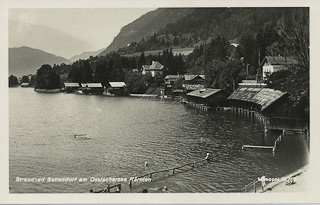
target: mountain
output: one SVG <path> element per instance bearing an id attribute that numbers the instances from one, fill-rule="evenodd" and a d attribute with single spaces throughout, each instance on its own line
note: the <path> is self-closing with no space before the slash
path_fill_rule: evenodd
<path id="1" fill-rule="evenodd" d="M 75 37 L 62 31 L 53 28 L 40 25 L 33 24 L 9 20 L 9 48 L 25 46 L 42 50 L 67 58 L 71 58 L 75 53 L 79 53 L 86 50 L 96 50 L 100 48 L 88 42 Z"/>
<path id="2" fill-rule="evenodd" d="M 62 57 L 56 56 L 38 49 L 35 49 L 23 46 L 24 47 L 14 48 L 9 48 L 9 75 L 14 75 L 20 77 L 24 75 L 33 74 L 35 74 L 37 70 L 38 69 L 44 64 L 49 64 L 51 65 L 64 63 L 69 65 L 70 61 Z"/>
<path id="3" fill-rule="evenodd" d="M 114 39 L 112 43 L 102 52 L 98 55 L 100 56 L 104 55 L 112 51 L 116 51 L 120 48 L 124 47 L 133 42 L 139 42 L 141 39 L 151 35 L 167 25 L 169 23 L 173 23 L 183 18 L 193 11 L 193 9 L 179 8 L 160 8 L 153 11 L 149 12 L 131 23 L 123 27 L 118 35 Z"/>
<path id="4" fill-rule="evenodd" d="M 91 56 L 94 56 L 92 57 L 96 56 L 104 50 L 106 49 L 104 48 L 97 51 L 93 51 L 83 52 L 81 54 L 73 56 L 73 57 L 69 59 L 69 61 L 74 62 L 80 59 L 87 59 Z"/>
<path id="5" fill-rule="evenodd" d="M 162 8 L 148 13 L 123 28 L 108 48 L 99 55 L 104 55 L 108 52 L 115 50 L 119 52 L 123 55 L 152 50 L 162 50 L 169 47 L 178 48 L 195 47 L 208 42 L 219 35 L 224 37 L 231 43 L 239 44 L 244 38 L 269 38 L 272 42 L 276 35 L 277 22 L 282 18 L 289 18 L 294 9 L 290 8 L 275 8 L 266 8 L 172 8 L 168 9 Z"/>

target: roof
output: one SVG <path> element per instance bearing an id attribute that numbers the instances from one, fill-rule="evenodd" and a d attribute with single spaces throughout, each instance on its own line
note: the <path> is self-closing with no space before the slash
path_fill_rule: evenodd
<path id="1" fill-rule="evenodd" d="M 204 85 L 199 85 L 201 84 L 196 85 L 188 84 L 182 84 L 182 87 L 186 88 L 186 90 L 196 90 L 202 88 L 204 88 Z"/>
<path id="2" fill-rule="evenodd" d="M 215 94 L 223 90 L 219 89 L 216 89 L 206 88 L 204 89 L 199 89 L 191 92 L 186 95 L 196 97 L 202 98 L 206 98 Z"/>
<path id="3" fill-rule="evenodd" d="M 181 77 L 180 75 L 168 75 L 164 78 L 167 79 L 177 79 Z"/>
<path id="4" fill-rule="evenodd" d="M 152 61 L 152 64 L 150 65 L 142 65 L 143 69 L 145 69 L 147 71 L 160 71 L 162 70 L 164 66 L 157 61 Z"/>
<path id="5" fill-rule="evenodd" d="M 22 83 L 21 86 L 28 86 L 30 84 L 28 83 Z"/>
<path id="6" fill-rule="evenodd" d="M 230 100 L 238 100 L 255 103 L 261 105 L 261 111 L 265 110 L 267 108 L 273 103 L 279 99 L 283 96 L 288 94 L 281 91 L 268 88 L 239 88 L 231 94 L 228 98 Z"/>
<path id="7" fill-rule="evenodd" d="M 102 88 L 102 84 L 100 83 L 81 83 L 81 87 L 96 88 Z"/>
<path id="8" fill-rule="evenodd" d="M 184 75 L 185 80 L 190 81 L 198 77 L 198 76 L 203 79 L 205 79 L 205 75 Z"/>
<path id="9" fill-rule="evenodd" d="M 109 82 L 110 86 L 113 87 L 124 87 L 127 85 L 123 82 Z"/>
<path id="10" fill-rule="evenodd" d="M 266 62 L 264 61 L 266 61 L 270 63 L 272 65 L 293 65 L 298 64 L 298 60 L 294 59 L 294 58 L 278 56 L 266 56 L 262 62 L 261 66 L 262 65 Z"/>
<path id="11" fill-rule="evenodd" d="M 64 83 L 64 86 L 67 87 L 80 87 L 78 83 Z"/>

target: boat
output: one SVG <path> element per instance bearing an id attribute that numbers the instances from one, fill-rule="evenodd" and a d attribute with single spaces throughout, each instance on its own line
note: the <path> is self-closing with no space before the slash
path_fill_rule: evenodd
<path id="1" fill-rule="evenodd" d="M 91 139 L 90 135 L 89 137 L 88 134 L 74 134 L 74 138 L 77 139 L 85 139 L 83 140 Z"/>

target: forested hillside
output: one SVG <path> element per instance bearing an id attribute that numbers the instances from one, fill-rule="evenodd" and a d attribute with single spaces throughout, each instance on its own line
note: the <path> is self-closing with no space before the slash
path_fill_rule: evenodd
<path id="1" fill-rule="evenodd" d="M 158 31 L 169 23 L 173 23 L 186 16 L 192 11 L 192 9 L 176 8 L 175 9 L 171 8 L 160 8 L 156 10 L 148 13 L 147 13 L 131 23 L 121 29 L 120 33 L 115 37 L 112 43 L 108 46 L 106 50 L 105 50 L 99 54 L 101 56 L 113 51 L 117 51 L 118 49 L 126 46 L 132 42 L 138 42 L 142 39 L 147 37 Z"/>

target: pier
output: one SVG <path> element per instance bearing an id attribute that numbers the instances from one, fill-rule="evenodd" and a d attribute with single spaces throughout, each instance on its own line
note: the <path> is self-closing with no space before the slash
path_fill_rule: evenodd
<path id="1" fill-rule="evenodd" d="M 266 146 L 250 145 L 244 145 L 242 146 L 242 150 L 243 152 L 245 148 L 261 149 L 272 149 L 273 154 L 274 153 L 282 140 L 282 136 L 283 138 L 286 132 L 287 131 L 283 130 L 282 134 L 276 139 L 273 146 Z"/>

